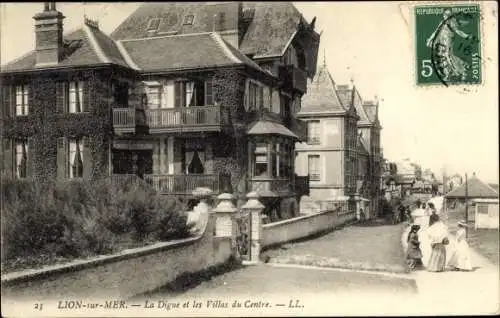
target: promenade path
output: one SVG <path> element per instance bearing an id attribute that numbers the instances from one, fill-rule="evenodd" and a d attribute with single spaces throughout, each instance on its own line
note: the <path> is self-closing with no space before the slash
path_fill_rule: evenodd
<path id="1" fill-rule="evenodd" d="M 265 251 L 264 255 L 270 256 L 269 263 L 293 264 L 328 267 L 400 273 L 408 272 L 405 262 L 405 255 L 401 248 L 400 238 L 403 231 L 404 224 L 392 225 L 381 219 L 376 219 L 361 223 L 357 223 L 337 230 L 317 238 L 301 242 L 287 244 L 272 250 Z"/>

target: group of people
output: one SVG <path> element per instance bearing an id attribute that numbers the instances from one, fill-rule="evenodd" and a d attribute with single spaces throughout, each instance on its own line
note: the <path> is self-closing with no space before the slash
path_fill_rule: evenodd
<path id="1" fill-rule="evenodd" d="M 419 201 L 416 201 L 416 209 L 411 212 L 412 224 L 407 239 L 407 257 L 410 268 L 412 269 L 425 267 L 427 271 L 438 272 L 445 271 L 447 265 L 455 270 L 466 271 L 472 270 L 472 266 L 470 258 L 469 249 L 466 239 L 466 230 L 467 224 L 462 221 L 458 222 L 458 228 L 453 242 L 450 241 L 448 229 L 441 219 L 432 203 L 427 203 L 427 207 Z M 447 246 L 451 246 L 451 254 L 447 259 Z"/>

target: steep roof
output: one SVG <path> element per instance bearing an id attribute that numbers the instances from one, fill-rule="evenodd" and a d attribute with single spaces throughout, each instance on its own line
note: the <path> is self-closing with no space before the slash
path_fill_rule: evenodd
<path id="1" fill-rule="evenodd" d="M 98 29 L 85 24 L 83 27 L 64 35 L 64 51 L 62 61 L 53 67 L 83 66 L 88 65 L 105 64 L 110 63 L 128 67 L 128 65 L 114 42 L 108 36 Z M 1 71 L 6 72 L 27 70 L 36 69 L 36 51 L 32 50 L 21 57 L 5 65 L 1 66 Z"/>
<path id="2" fill-rule="evenodd" d="M 479 179 L 474 176 L 469 178 L 467 182 L 467 188 L 468 194 L 467 192 L 469 198 L 498 198 L 498 192 L 493 189 L 493 188 Z M 463 184 L 455 188 L 449 192 L 444 196 L 447 198 L 465 198 L 465 182 Z"/>
<path id="3" fill-rule="evenodd" d="M 284 1 L 282 2 L 244 2 L 243 6 L 243 10 L 255 10 L 253 19 L 240 44 L 240 50 L 246 54 L 255 54 L 254 58 L 282 55 L 284 51 L 294 35 L 300 22 L 305 20 L 301 14 L 291 2 Z"/>
<path id="4" fill-rule="evenodd" d="M 307 94 L 303 96 L 300 113 L 321 112 L 343 112 L 347 111 L 347 108 L 343 106 L 335 88 L 335 83 L 325 63 L 318 70 L 314 79 L 308 85 L 308 89 Z"/>
<path id="5" fill-rule="evenodd" d="M 137 68 L 144 71 L 161 70 L 169 70 L 190 69 L 236 65 L 246 65 L 263 72 L 267 72 L 250 59 L 242 54 L 223 39 L 218 33 L 211 32 L 209 33 L 201 33 L 177 35 L 136 39 L 118 41 L 119 45 L 123 47 L 130 59 Z M 203 52 L 201 56 L 199 52 Z"/>
<path id="6" fill-rule="evenodd" d="M 224 6 L 237 5 L 237 3 L 199 2 L 176 2 L 174 3 L 144 3 L 112 32 L 111 37 L 118 40 L 143 38 L 148 36 L 147 26 L 153 18 L 160 18 L 160 23 L 157 31 L 158 35 L 169 33 L 179 34 L 208 32 L 213 31 L 214 20 L 213 15 Z M 300 22 L 306 22 L 300 13 L 291 2 L 241 2 L 243 12 L 252 11 L 253 18 L 240 42 L 239 50 L 244 54 L 254 54 L 254 58 L 259 58 L 282 55 L 294 36 Z M 183 21 L 186 15 L 193 15 L 194 19 L 192 25 L 184 25 Z M 227 14 L 226 25 L 237 25 L 236 21 L 232 20 L 235 15 Z"/>

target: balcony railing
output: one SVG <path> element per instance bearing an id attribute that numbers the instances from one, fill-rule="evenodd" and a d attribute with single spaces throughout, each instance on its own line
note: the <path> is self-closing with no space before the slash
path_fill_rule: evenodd
<path id="1" fill-rule="evenodd" d="M 304 71 L 298 68 L 293 65 L 284 65 L 286 66 L 281 66 L 279 74 L 280 79 L 283 80 L 283 86 L 288 89 L 297 90 L 303 93 L 307 93 L 307 73 Z"/>
<path id="2" fill-rule="evenodd" d="M 145 175 L 144 178 L 146 182 L 159 192 L 163 194 L 191 194 L 197 187 L 205 187 L 210 189 L 215 193 L 219 193 L 227 188 L 230 182 L 230 176 L 222 174 L 193 174 L 187 175 L 183 174 L 165 175 L 155 174 L 157 175 Z"/>
<path id="3" fill-rule="evenodd" d="M 291 180 L 288 178 L 282 178 L 276 179 L 272 178 L 266 179 L 256 178 L 251 180 L 251 187 L 253 191 L 264 194 L 269 192 L 273 192 L 277 194 L 287 192 L 291 192 L 292 190 Z"/>
<path id="4" fill-rule="evenodd" d="M 228 108 L 220 106 L 192 106 L 194 107 L 180 108 L 154 109 L 146 110 L 147 121 L 150 132 L 189 131 L 220 131 L 222 127 L 229 124 L 229 112 Z"/>
<path id="5" fill-rule="evenodd" d="M 146 122 L 145 120 L 145 116 L 143 111 L 139 109 L 129 108 L 113 108 L 113 126 L 116 133 L 135 133 L 137 126 L 144 126 Z"/>

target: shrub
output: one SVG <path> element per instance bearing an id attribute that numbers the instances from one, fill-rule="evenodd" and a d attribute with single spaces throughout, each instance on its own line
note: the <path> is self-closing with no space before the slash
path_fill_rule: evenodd
<path id="1" fill-rule="evenodd" d="M 143 181 L 130 184 L 115 184 L 106 179 L 92 182 L 81 180 L 72 180 L 64 182 L 44 182 L 43 184 L 28 180 L 6 180 L 2 183 L 1 192 L 4 203 L 1 220 L 2 232 L 1 242 L 2 248 L 2 262 L 22 258 L 38 261 L 53 257 L 79 257 L 114 252 L 122 242 L 128 242 L 131 236 L 137 243 L 145 243 L 152 239 L 163 240 L 183 238 L 189 236 L 189 228 L 186 224 L 186 218 L 183 213 L 187 205 L 176 198 L 161 196 Z"/>

